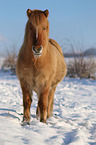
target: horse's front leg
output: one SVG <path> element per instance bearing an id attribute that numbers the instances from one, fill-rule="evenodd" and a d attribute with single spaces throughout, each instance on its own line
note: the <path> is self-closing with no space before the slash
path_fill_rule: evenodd
<path id="1" fill-rule="evenodd" d="M 29 124 L 30 120 L 30 108 L 32 100 L 31 98 L 32 92 L 32 91 L 28 85 L 24 82 L 21 82 L 21 86 L 23 95 L 23 108 L 24 106 L 23 111 L 23 123 L 28 124 Z"/>
<path id="2" fill-rule="evenodd" d="M 50 87 L 45 87 L 40 94 L 39 99 L 38 106 L 40 107 L 38 107 L 40 110 L 40 122 L 42 122 L 46 123 L 46 115 L 48 102 L 49 88 Z"/>

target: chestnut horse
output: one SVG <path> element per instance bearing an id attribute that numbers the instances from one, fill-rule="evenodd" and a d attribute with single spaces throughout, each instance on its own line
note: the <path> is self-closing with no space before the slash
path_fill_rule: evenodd
<path id="1" fill-rule="evenodd" d="M 40 121 L 42 122 L 46 122 L 46 118 L 48 118 L 52 115 L 53 111 L 53 106 L 54 94 L 57 84 L 63 79 L 66 74 L 66 70 L 67 71 L 63 55 L 62 50 L 58 43 L 52 39 L 49 39 L 49 23 L 47 17 L 48 19 L 49 11 L 47 10 L 43 11 L 39 10 L 33 10 L 28 9 L 27 11 L 28 21 L 26 25 L 25 31 L 25 35 L 23 44 L 18 55 L 17 63 L 16 67 L 16 71 L 18 79 L 19 79 L 22 90 L 23 96 L 23 108 L 24 106 L 23 113 L 23 122 L 29 123 L 30 119 L 30 108 L 32 100 L 32 92 L 34 91 L 37 93 L 38 97 L 38 105 L 37 110 L 36 112 L 39 117 L 40 114 Z"/>

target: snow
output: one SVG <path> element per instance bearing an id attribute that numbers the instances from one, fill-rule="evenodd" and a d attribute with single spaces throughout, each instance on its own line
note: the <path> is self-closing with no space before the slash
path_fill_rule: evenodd
<path id="1" fill-rule="evenodd" d="M 52 117 L 48 119 L 46 124 L 40 122 L 36 119 L 36 115 L 35 115 L 37 103 L 37 98 L 35 92 L 33 95 L 33 102 L 31 108 L 31 121 L 30 125 L 25 126 L 21 126 L 22 116 L 23 111 L 22 102 L 22 94 L 19 82 L 16 76 L 15 75 L 11 75 L 7 73 L 0 72 L 0 145 L 26 145 L 24 144 L 31 145 L 96 145 L 96 81 L 94 80 L 82 79 L 80 80 L 79 78 L 75 79 L 70 78 L 66 77 L 58 86 L 55 93 L 54 100 L 54 106 L 53 117 Z"/>

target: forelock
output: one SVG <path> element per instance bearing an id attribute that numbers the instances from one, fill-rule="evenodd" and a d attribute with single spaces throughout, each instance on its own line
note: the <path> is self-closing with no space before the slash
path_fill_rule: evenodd
<path id="1" fill-rule="evenodd" d="M 44 23 L 46 20 L 46 18 L 42 11 L 34 10 L 30 18 L 31 23 L 34 25 L 38 26 L 40 24 Z"/>

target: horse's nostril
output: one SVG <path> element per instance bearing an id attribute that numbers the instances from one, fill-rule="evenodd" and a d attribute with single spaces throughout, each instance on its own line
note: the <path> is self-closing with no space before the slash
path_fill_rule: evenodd
<path id="1" fill-rule="evenodd" d="M 42 50 L 42 45 L 40 47 Z"/>
<path id="2" fill-rule="evenodd" d="M 36 51 L 34 46 L 32 47 L 33 51 Z"/>
<path id="3" fill-rule="evenodd" d="M 38 49 L 38 51 L 41 51 L 42 47 L 41 45 Z"/>

